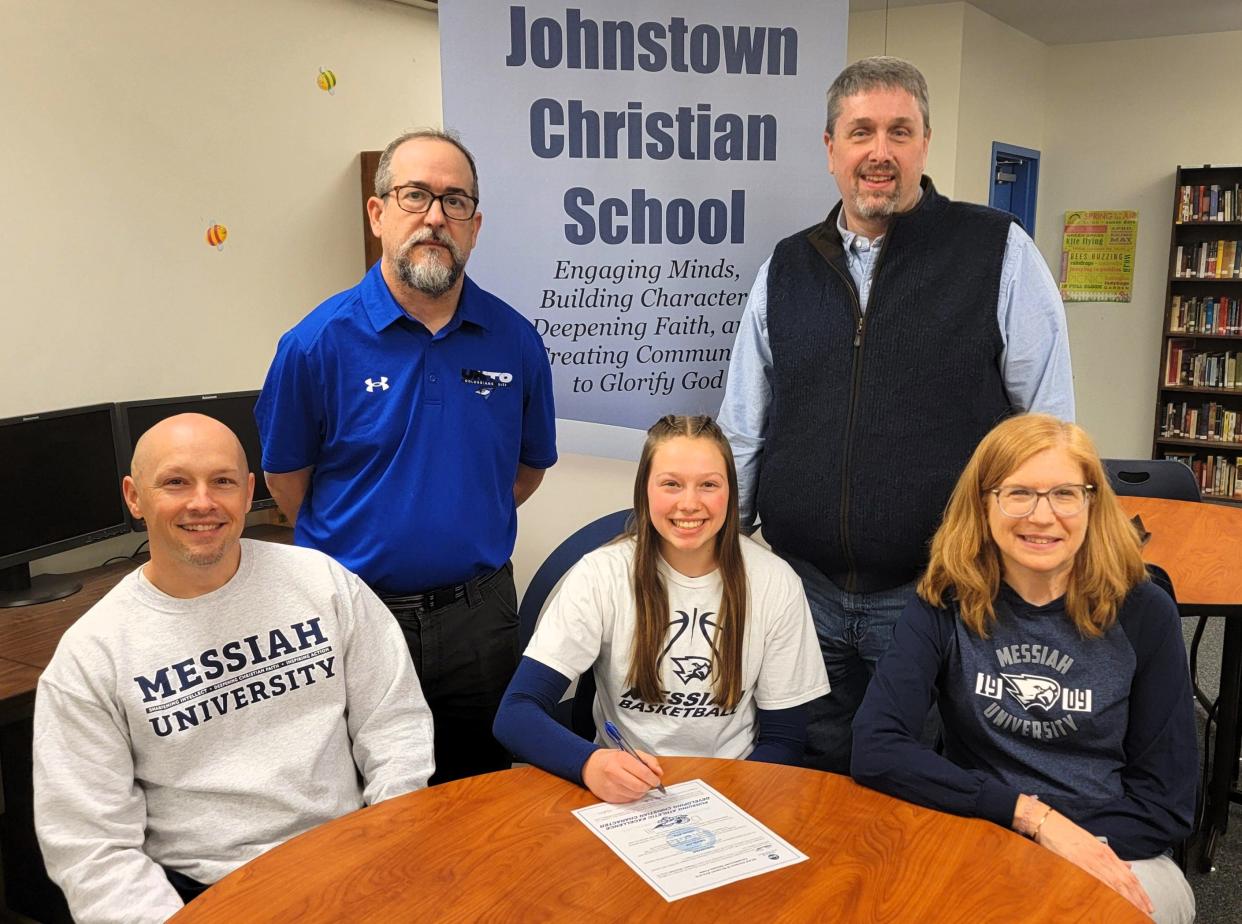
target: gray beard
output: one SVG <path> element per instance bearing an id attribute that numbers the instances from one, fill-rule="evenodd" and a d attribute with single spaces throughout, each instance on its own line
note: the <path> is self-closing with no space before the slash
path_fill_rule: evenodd
<path id="1" fill-rule="evenodd" d="M 459 249 L 451 239 L 437 237 L 433 238 L 448 247 L 452 258 L 451 265 L 446 265 L 434 257 L 429 255 L 416 262 L 409 257 L 414 245 L 434 237 L 429 233 L 412 236 L 402 247 L 394 261 L 399 277 L 406 286 L 434 298 L 444 295 L 456 284 L 464 268 Z"/>
<path id="2" fill-rule="evenodd" d="M 869 220 L 891 217 L 897 210 L 901 192 L 898 187 L 891 195 L 882 198 L 860 194 L 854 196 L 855 212 L 863 218 Z"/>

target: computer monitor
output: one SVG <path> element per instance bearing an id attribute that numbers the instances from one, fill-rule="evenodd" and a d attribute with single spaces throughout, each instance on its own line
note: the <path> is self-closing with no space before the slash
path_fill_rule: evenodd
<path id="1" fill-rule="evenodd" d="M 262 469 L 262 452 L 254 410 L 258 390 L 124 402 L 118 405 L 122 437 L 122 473 L 128 473 L 134 445 L 143 433 L 162 420 L 178 414 L 192 412 L 207 415 L 224 423 L 236 434 L 245 451 L 250 469 L 256 475 L 252 511 L 276 506 L 264 480 Z M 135 531 L 146 531 L 145 523 L 140 519 L 132 519 L 131 524 Z"/>
<path id="2" fill-rule="evenodd" d="M 82 588 L 73 575 L 39 575 L 31 578 L 29 562 L 131 531 L 121 492 L 117 432 L 118 420 L 114 404 L 103 404 L 0 419 L 0 608 L 58 600 Z"/>

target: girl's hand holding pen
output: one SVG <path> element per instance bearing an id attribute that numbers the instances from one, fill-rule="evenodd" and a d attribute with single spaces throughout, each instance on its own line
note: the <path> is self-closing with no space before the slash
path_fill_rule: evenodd
<path id="1" fill-rule="evenodd" d="M 637 758 L 623 751 L 604 748 L 600 748 L 591 755 L 583 766 L 582 775 L 584 785 L 601 800 L 612 803 L 623 803 L 637 800 L 659 785 L 664 771 L 655 756 L 637 750 Z"/>

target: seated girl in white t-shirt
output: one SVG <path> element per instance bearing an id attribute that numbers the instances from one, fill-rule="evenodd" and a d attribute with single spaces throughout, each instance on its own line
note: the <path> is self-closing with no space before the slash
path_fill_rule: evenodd
<path id="1" fill-rule="evenodd" d="M 740 534 L 735 466 L 727 440 L 710 417 L 666 416 L 649 429 L 636 476 L 633 517 L 624 537 L 585 556 L 570 572 L 542 618 L 499 709 L 494 730 L 497 738 L 520 759 L 586 787 L 605 802 L 633 801 L 658 784 L 663 771 L 653 754 L 740 758 L 794 764 L 801 760 L 805 737 L 805 703 L 827 692 L 829 685 L 802 585 L 793 571 L 775 555 Z M 593 712 L 598 733 L 595 743 L 580 738 L 553 718 L 553 711 L 572 681 L 591 669 L 598 687 Z M 604 743 L 604 721 L 611 721 L 640 753 L 641 761 Z"/>

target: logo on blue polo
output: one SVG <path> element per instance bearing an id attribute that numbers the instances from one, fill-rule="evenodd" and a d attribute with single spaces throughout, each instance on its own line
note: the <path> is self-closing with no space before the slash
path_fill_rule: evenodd
<path id="1" fill-rule="evenodd" d="M 366 392 L 373 393 L 377 388 L 382 391 L 386 391 L 390 388 L 387 376 L 380 376 L 378 380 L 369 377 L 365 380 Z"/>
<path id="2" fill-rule="evenodd" d="M 476 386 L 475 393 L 486 399 L 495 389 L 509 387 L 513 380 L 513 374 L 508 372 L 489 371 L 470 369 L 461 369 L 463 383 Z"/>

